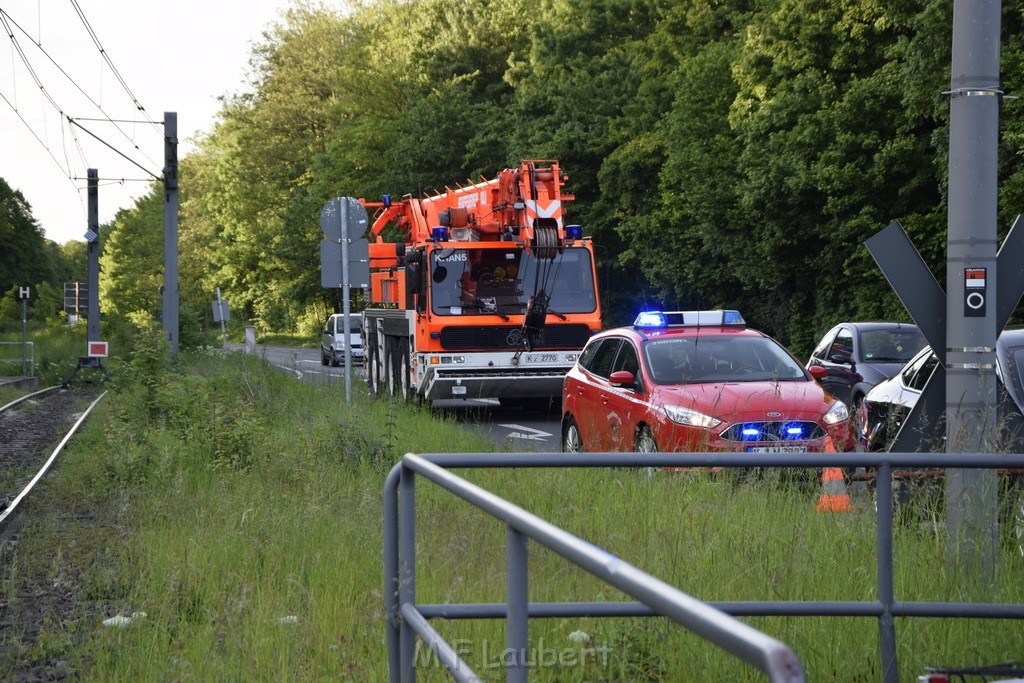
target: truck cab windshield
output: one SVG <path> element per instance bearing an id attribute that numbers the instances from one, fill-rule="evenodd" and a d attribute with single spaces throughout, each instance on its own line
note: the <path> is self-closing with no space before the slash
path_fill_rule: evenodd
<path id="1" fill-rule="evenodd" d="M 542 261 L 538 278 L 538 261 L 525 250 L 513 248 L 475 248 L 434 250 L 430 259 L 430 300 L 434 314 L 449 316 L 498 315 L 507 316 L 524 314 L 529 298 L 542 288 L 550 296 L 549 309 L 553 314 L 590 313 L 596 310 L 597 305 L 590 254 L 585 248 L 567 248 L 552 261 Z"/>

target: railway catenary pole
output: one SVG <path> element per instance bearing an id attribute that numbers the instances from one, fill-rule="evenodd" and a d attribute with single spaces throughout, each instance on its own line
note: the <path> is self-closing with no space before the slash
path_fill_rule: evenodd
<path id="1" fill-rule="evenodd" d="M 946 447 L 949 452 L 996 453 L 997 411 L 995 360 L 997 306 L 995 301 L 997 244 L 996 238 L 998 123 L 1002 94 L 999 79 L 1001 0 L 954 0 L 953 13 L 950 118 L 946 322 Z M 996 479 L 995 471 L 950 469 L 947 474 L 947 529 L 949 533 L 948 565 L 961 576 L 978 578 L 983 586 L 994 582 L 997 546 Z"/>
<path id="2" fill-rule="evenodd" d="M 87 341 L 101 341 L 100 326 L 99 289 L 98 283 L 99 271 L 99 253 L 100 249 L 99 238 L 100 229 L 98 215 L 98 169 L 90 168 L 87 172 L 87 219 L 88 223 L 87 262 L 88 302 Z"/>
<path id="3" fill-rule="evenodd" d="M 179 340 L 178 301 L 179 292 L 178 275 L 178 199 L 177 116 L 176 112 L 164 112 L 165 163 L 163 177 L 165 189 L 164 216 L 164 266 L 163 309 L 162 323 L 172 354 L 178 352 Z"/>

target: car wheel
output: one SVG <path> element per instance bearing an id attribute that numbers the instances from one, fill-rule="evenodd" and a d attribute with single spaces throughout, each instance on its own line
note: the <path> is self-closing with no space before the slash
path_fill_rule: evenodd
<path id="1" fill-rule="evenodd" d="M 641 453 L 655 453 L 659 452 L 650 428 L 645 426 L 640 428 L 637 434 L 634 445 L 634 452 Z M 658 468 L 647 466 L 643 470 L 648 478 L 654 477 Z"/>
<path id="2" fill-rule="evenodd" d="M 634 452 L 645 453 L 655 453 L 659 452 L 653 435 L 649 427 L 644 426 L 640 428 L 637 434 L 634 445 Z"/>
<path id="3" fill-rule="evenodd" d="M 329 358 L 323 353 L 323 349 L 322 348 L 321 357 L 321 364 L 324 366 L 328 366 L 329 362 Z"/>
<path id="4" fill-rule="evenodd" d="M 567 453 L 579 453 L 584 452 L 583 441 L 577 424 L 574 418 L 570 415 L 565 421 L 562 432 L 561 451 Z"/>
<path id="5" fill-rule="evenodd" d="M 864 404 L 864 395 L 859 394 L 852 397 L 850 404 L 851 421 L 855 437 L 859 441 L 863 441 L 865 425 L 867 420 L 866 411 Z"/>

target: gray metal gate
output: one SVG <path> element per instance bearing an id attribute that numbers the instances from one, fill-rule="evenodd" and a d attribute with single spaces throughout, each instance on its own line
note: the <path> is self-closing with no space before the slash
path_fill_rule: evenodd
<path id="1" fill-rule="evenodd" d="M 529 617 L 665 616 L 766 673 L 772 681 L 803 681 L 801 662 L 787 646 L 733 618 L 737 616 L 864 616 L 878 619 L 880 655 L 884 681 L 898 681 L 894 617 L 1003 618 L 1024 620 L 1024 604 L 901 602 L 894 598 L 892 538 L 892 474 L 894 468 L 1024 468 L 1024 455 L 815 453 L 762 455 L 711 453 L 585 453 L 573 454 L 511 453 L 503 454 L 408 454 L 390 471 L 384 486 L 384 589 L 389 673 L 392 681 L 414 681 L 414 642 L 418 635 L 458 681 L 480 680 L 455 651 L 428 623 L 428 618 L 507 618 L 507 681 L 525 681 L 528 671 L 525 661 Z M 877 601 L 764 601 L 702 602 L 442 468 L 605 467 L 865 467 L 877 469 Z M 492 604 L 417 604 L 415 589 L 415 482 L 417 473 L 507 524 L 507 602 Z M 526 538 L 531 538 L 634 597 L 638 602 L 598 603 L 529 603 L 527 597 Z"/>

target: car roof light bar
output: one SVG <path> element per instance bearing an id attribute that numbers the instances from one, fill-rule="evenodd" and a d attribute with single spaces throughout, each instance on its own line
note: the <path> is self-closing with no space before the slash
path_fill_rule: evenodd
<path id="1" fill-rule="evenodd" d="M 738 310 L 709 310 L 707 311 L 645 311 L 640 313 L 634 321 L 634 327 L 643 328 L 678 327 L 687 326 L 730 326 L 745 327 L 745 321 Z"/>

